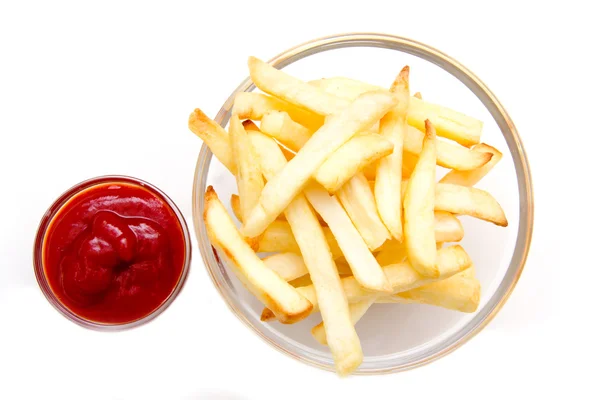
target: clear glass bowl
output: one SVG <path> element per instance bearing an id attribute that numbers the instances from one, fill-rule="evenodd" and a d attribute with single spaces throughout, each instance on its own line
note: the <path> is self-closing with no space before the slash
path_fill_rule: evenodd
<path id="1" fill-rule="evenodd" d="M 101 331 L 120 331 L 140 326 L 149 322 L 166 310 L 177 297 L 186 282 L 191 261 L 191 242 L 188 228 L 184 217 L 174 202 L 162 191 L 153 185 L 140 179 L 126 176 L 114 175 L 107 175 L 89 179 L 77 184 L 66 191 L 50 206 L 41 219 L 36 236 L 33 251 L 34 271 L 41 290 L 48 301 L 53 305 L 55 309 L 72 322 L 86 328 Z M 99 184 L 118 183 L 134 185 L 145 187 L 163 200 L 172 210 L 178 219 L 184 238 L 185 251 L 182 271 L 177 283 L 171 292 L 158 307 L 148 314 L 138 319 L 122 323 L 104 323 L 87 319 L 75 313 L 63 303 L 53 291 L 47 279 L 43 263 L 43 254 L 44 242 L 47 230 L 55 217 L 64 205 L 75 196 L 88 189 Z"/>
<path id="2" fill-rule="evenodd" d="M 520 137 L 508 114 L 488 88 L 472 73 L 456 61 L 437 50 L 412 40 L 389 35 L 356 33 L 326 37 L 299 45 L 271 59 L 271 64 L 305 80 L 336 76 L 346 76 L 387 87 L 403 65 L 411 65 L 411 91 L 421 91 L 425 100 L 444 105 L 484 121 L 483 141 L 499 149 L 504 155 L 502 161 L 476 186 L 491 192 L 504 208 L 509 222 L 508 229 L 467 217 L 461 217 L 466 235 L 461 244 L 473 258 L 477 276 L 482 285 L 481 302 L 477 313 L 465 314 L 425 305 L 376 304 L 357 325 L 365 357 L 356 374 L 377 374 L 401 371 L 423 365 L 446 355 L 466 342 L 487 325 L 505 303 L 515 286 L 524 266 L 531 240 L 533 221 L 533 193 L 528 163 Z M 307 364 L 333 371 L 333 362 L 327 348 L 315 342 L 310 333 L 310 328 L 321 320 L 318 313 L 295 325 L 260 322 L 261 304 L 248 293 L 221 261 L 209 242 L 202 218 L 204 208 L 203 197 L 207 185 L 213 185 L 224 204 L 228 205 L 230 195 L 236 192 L 235 179 L 212 155 L 207 146 L 203 145 L 198 158 L 193 187 L 194 226 L 203 261 L 216 287 L 234 314 L 249 328 L 275 348 Z M 255 87 L 248 77 L 229 97 L 216 116 L 216 121 L 224 127 L 228 124 L 235 94 L 241 91 L 253 91 Z"/>

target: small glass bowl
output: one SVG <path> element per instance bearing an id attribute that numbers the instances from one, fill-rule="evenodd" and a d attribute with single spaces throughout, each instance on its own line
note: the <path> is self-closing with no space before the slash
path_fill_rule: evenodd
<path id="1" fill-rule="evenodd" d="M 404 38 L 381 34 L 358 33 L 331 36 L 301 44 L 271 59 L 269 63 L 305 80 L 337 76 L 346 76 L 387 87 L 403 65 L 411 65 L 411 89 L 422 91 L 425 100 L 444 105 L 484 121 L 483 141 L 499 149 L 504 155 L 503 160 L 476 186 L 492 193 L 503 207 L 509 221 L 509 227 L 504 229 L 469 217 L 461 217 L 466 236 L 460 243 L 473 259 L 477 276 L 482 285 L 481 302 L 476 313 L 465 314 L 425 305 L 397 305 L 375 304 L 356 326 L 364 352 L 364 361 L 355 374 L 378 374 L 402 371 L 427 364 L 457 349 L 485 327 L 499 311 L 512 292 L 524 267 L 531 240 L 533 224 L 533 193 L 528 161 L 519 135 L 506 111 L 487 87 L 472 73 L 452 58 L 429 46 Z M 260 322 L 262 305 L 246 291 L 224 264 L 210 243 L 202 220 L 205 188 L 210 184 L 214 187 L 223 203 L 227 205 L 231 194 L 236 192 L 235 179 L 212 155 L 207 146 L 203 144 L 198 158 L 193 185 L 193 210 L 195 230 L 201 254 L 210 277 L 230 309 L 246 326 L 279 351 L 308 364 L 334 372 L 333 361 L 327 348 L 316 343 L 310 334 L 310 328 L 321 320 L 317 313 L 294 325 Z M 250 78 L 246 78 L 225 102 L 214 120 L 226 128 L 235 94 L 256 89 Z"/>
<path id="2" fill-rule="evenodd" d="M 64 316 L 71 321 L 85 328 L 102 331 L 120 331 L 140 326 L 154 319 L 170 306 L 181 291 L 187 279 L 191 260 L 191 242 L 188 227 L 182 214 L 174 202 L 161 190 L 147 182 L 133 177 L 114 175 L 107 175 L 89 179 L 75 185 L 62 194 L 50 207 L 43 216 L 39 225 L 34 244 L 33 259 L 35 275 L 40 288 L 48 301 Z M 179 222 L 184 238 L 185 253 L 184 258 L 184 265 L 178 281 L 170 294 L 157 308 L 147 315 L 136 320 L 123 323 L 104 323 L 86 319 L 73 312 L 58 299 L 48 283 L 43 264 L 43 246 L 46 233 L 53 219 L 64 205 L 72 198 L 83 191 L 97 185 L 108 183 L 126 183 L 145 187 L 161 198 L 174 212 Z"/>

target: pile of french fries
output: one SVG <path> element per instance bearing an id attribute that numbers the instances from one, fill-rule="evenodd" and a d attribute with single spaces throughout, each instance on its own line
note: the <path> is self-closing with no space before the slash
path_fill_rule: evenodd
<path id="1" fill-rule="evenodd" d="M 212 244 L 219 250 L 241 282 L 265 305 L 260 320 L 293 324 L 319 310 L 324 321 L 311 330 L 317 342 L 328 345 L 339 375 L 348 375 L 364 360 L 361 345 L 354 326 L 374 303 L 421 303 L 463 312 L 475 312 L 479 306 L 480 288 L 470 257 L 460 245 L 443 245 L 461 240 L 465 234 L 457 215 L 467 215 L 506 227 L 508 223 L 501 206 L 488 192 L 473 187 L 503 158 L 498 150 L 480 142 L 482 122 L 447 108 L 424 101 L 419 94 L 409 95 L 409 67 L 404 67 L 392 83 L 389 90 L 347 78 L 328 78 L 305 82 L 291 76 L 252 56 L 248 63 L 251 79 L 262 92 L 240 93 L 235 98 L 228 132 L 198 109 L 190 115 L 189 128 L 206 143 L 214 155 L 236 178 L 239 194 L 231 197 L 231 208 L 242 225 L 239 230 L 212 187 L 208 187 L 205 196 L 204 222 Z M 451 169 L 440 181 L 436 181 L 436 167 Z"/>

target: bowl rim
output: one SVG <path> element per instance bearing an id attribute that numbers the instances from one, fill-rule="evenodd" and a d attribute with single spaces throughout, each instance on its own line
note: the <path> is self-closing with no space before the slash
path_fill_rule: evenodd
<path id="1" fill-rule="evenodd" d="M 125 175 L 101 175 L 80 182 L 72 186 L 61 194 L 49 207 L 43 215 L 38 225 L 33 248 L 33 264 L 35 277 L 39 287 L 47 300 L 62 316 L 81 327 L 98 331 L 122 331 L 132 329 L 144 325 L 161 315 L 176 299 L 185 285 L 189 274 L 192 252 L 191 236 L 185 218 L 173 200 L 164 192 L 153 184 L 141 179 Z M 161 198 L 172 211 L 176 217 L 181 229 L 184 243 L 184 257 L 182 271 L 176 283 L 167 297 L 153 310 L 148 314 L 130 321 L 114 323 L 96 321 L 85 318 L 74 312 L 60 300 L 51 287 L 46 276 L 43 260 L 43 250 L 47 231 L 58 214 L 71 200 L 85 191 L 100 185 L 105 185 L 111 183 L 131 185 L 142 187 L 149 191 L 156 196 Z"/>
<path id="2" fill-rule="evenodd" d="M 368 370 L 358 370 L 353 374 L 362 375 L 384 374 L 404 371 L 428 364 L 449 354 L 463 345 L 486 327 L 502 308 L 512 293 L 523 271 L 531 243 L 533 228 L 534 207 L 532 179 L 529 164 L 522 141 L 515 126 L 504 107 L 484 83 L 473 73 L 453 58 L 430 46 L 404 37 L 377 33 L 344 33 L 319 38 L 302 43 L 283 52 L 272 58 L 268 63 L 279 69 L 311 55 L 330 50 L 351 47 L 369 47 L 390 49 L 410 54 L 431 62 L 448 72 L 459 80 L 473 92 L 491 114 L 501 130 L 513 158 L 518 181 L 520 214 L 518 231 L 513 255 L 506 273 L 493 295 L 483 308 L 489 308 L 478 321 L 473 320 L 466 326 L 473 325 L 454 340 L 448 340 L 447 345 L 425 357 L 410 361 L 402 365 Z M 198 157 L 194 178 L 192 198 L 194 228 L 204 265 L 213 283 L 231 311 L 252 331 L 269 344 L 281 352 L 306 364 L 330 371 L 334 371 L 331 365 L 307 358 L 290 351 L 268 337 L 256 328 L 231 302 L 210 267 L 211 257 L 216 254 L 208 241 L 202 218 L 204 207 L 204 194 L 210 161 L 212 154 L 207 146 L 203 144 Z M 216 115 L 215 121 L 225 128 L 229 120 L 235 95 L 243 91 L 251 91 L 256 87 L 248 76 L 232 93 Z M 512 277 L 508 275 L 512 269 Z"/>

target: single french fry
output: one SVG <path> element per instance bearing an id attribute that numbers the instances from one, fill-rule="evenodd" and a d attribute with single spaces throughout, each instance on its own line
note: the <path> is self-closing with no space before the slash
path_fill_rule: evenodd
<path id="1" fill-rule="evenodd" d="M 255 151 L 244 127 L 237 116 L 233 116 L 230 121 L 229 127 L 230 143 L 232 154 L 236 163 L 236 178 L 240 201 L 241 213 L 244 221 L 249 213 L 256 205 L 264 187 L 264 183 L 259 163 L 258 157 Z"/>
<path id="2" fill-rule="evenodd" d="M 439 277 L 435 278 L 419 274 L 407 261 L 400 263 L 384 266 L 382 268 L 393 288 L 393 293 L 400 293 L 429 283 L 448 278 L 468 268 L 472 265 L 471 259 L 461 246 L 457 245 L 454 245 L 437 250 L 437 259 L 436 266 L 439 273 Z M 348 302 L 352 303 L 379 295 L 365 289 L 358 283 L 354 277 L 346 277 L 341 280 Z M 296 289 L 306 298 L 313 303 L 313 312 L 318 311 L 318 303 L 313 286 L 305 286 Z M 274 315 L 266 308 L 261 315 L 261 320 L 265 321 L 274 320 Z"/>
<path id="3" fill-rule="evenodd" d="M 417 97 L 410 97 L 410 105 L 407 117 L 409 124 L 424 132 L 425 130 L 424 120 L 429 119 L 434 126 L 438 135 L 449 139 L 466 146 L 471 146 L 479 142 L 483 126 L 481 121 L 448 108 L 421 100 Z M 377 86 L 347 78 L 339 77 L 335 77 L 308 82 L 312 86 L 330 94 L 346 100 L 351 101 L 359 95 L 368 91 L 381 90 L 382 88 Z"/>
<path id="4" fill-rule="evenodd" d="M 336 193 L 345 210 L 371 251 L 373 251 L 380 247 L 386 240 L 392 237 L 383 223 L 377 211 L 374 195 L 366 178 L 362 173 L 358 173 L 353 177 Z"/>
<path id="5" fill-rule="evenodd" d="M 311 312 L 312 304 L 295 289 L 274 272 L 265 266 L 239 233 L 229 215 L 218 198 L 213 188 L 208 186 L 205 196 L 204 222 L 209 236 L 213 245 L 218 248 L 227 256 L 236 272 L 244 278 L 249 290 L 267 307 L 274 312 L 278 320 L 284 323 L 292 323 L 304 318 Z"/>
<path id="6" fill-rule="evenodd" d="M 398 100 L 398 104 L 380 120 L 379 131 L 381 135 L 393 143 L 393 153 L 379 160 L 376 175 L 374 193 L 377 209 L 382 221 L 394 239 L 403 242 L 401 189 L 403 144 L 405 133 L 408 128 L 407 119 L 407 114 L 409 106 L 409 85 L 408 81 L 409 67 L 405 66 L 391 86 L 390 90 Z"/>
<path id="7" fill-rule="evenodd" d="M 360 284 L 367 289 L 374 291 L 391 292 L 392 289 L 383 272 L 380 266 L 357 230 L 336 197 L 329 194 L 324 188 L 311 181 L 304 191 L 305 195 L 313 207 L 327 223 L 352 270 L 353 275 Z"/>
<path id="8" fill-rule="evenodd" d="M 437 165 L 447 168 L 464 171 L 479 168 L 489 162 L 492 157 L 492 152 L 475 151 L 460 145 L 437 139 L 436 144 Z M 412 154 L 417 155 L 422 151 L 422 146 L 424 135 L 421 131 L 411 126 L 406 131 L 404 145 L 404 150 Z"/>
<path id="9" fill-rule="evenodd" d="M 434 277 L 440 276 L 436 268 L 436 250 L 434 208 L 436 183 L 435 179 L 436 157 L 436 134 L 432 124 L 426 121 L 427 133 L 423 144 L 423 148 L 416 166 L 408 182 L 404 202 L 404 217 L 405 239 L 408 258 L 412 266 L 423 275 Z"/>
<path id="10" fill-rule="evenodd" d="M 289 103 L 277 98 L 260 93 L 254 92 L 240 92 L 235 97 L 232 111 L 232 115 L 236 115 L 241 119 L 261 120 L 266 114 L 272 111 L 281 111 L 285 112 L 295 121 L 302 124 L 312 130 L 316 130 L 322 125 L 324 121 L 323 117 L 311 112 L 297 107 Z"/>
<path id="11" fill-rule="evenodd" d="M 417 98 L 421 100 L 423 99 L 422 96 L 421 92 L 415 92 L 413 96 L 413 97 Z"/>
<path id="12" fill-rule="evenodd" d="M 507 226 L 508 222 L 502 208 L 492 195 L 483 190 L 464 186 L 445 183 L 438 183 L 435 187 L 435 210 L 441 211 L 445 211 L 460 215 L 468 215 L 480 219 L 491 222 L 499 226 Z"/>
<path id="13" fill-rule="evenodd" d="M 474 153 L 493 154 L 490 160 L 482 166 L 468 171 L 449 171 L 440 181 L 440 183 L 445 183 L 466 186 L 473 186 L 479 182 L 483 177 L 487 175 L 492 168 L 502 159 L 502 153 L 493 147 L 483 143 L 481 143 L 472 147 L 470 151 Z"/>
<path id="14" fill-rule="evenodd" d="M 321 90 L 285 73 L 254 57 L 249 57 L 248 64 L 251 79 L 260 90 L 284 100 L 296 106 L 306 109 L 323 116 L 336 113 L 347 107 L 348 101 L 329 94 Z"/>
<path id="15" fill-rule="evenodd" d="M 218 124 L 207 116 L 199 109 L 196 109 L 190 114 L 188 123 L 189 129 L 195 134 L 202 139 L 204 143 L 208 146 L 217 159 L 231 172 L 235 175 L 235 162 L 232 155 L 228 133 Z"/>
<path id="16" fill-rule="evenodd" d="M 266 184 L 258 203 L 242 226 L 242 232 L 249 237 L 259 236 L 267 227 L 301 191 L 303 187 L 326 159 L 354 135 L 371 125 L 382 117 L 389 109 L 395 105 L 396 101 L 389 93 L 379 92 L 373 92 L 362 95 L 341 112 L 332 116 L 311 138 L 292 160 L 288 162 L 282 170 Z"/>
<path id="17" fill-rule="evenodd" d="M 291 150 L 296 152 L 301 149 L 310 138 L 312 133 L 309 129 L 291 119 L 287 113 L 280 111 L 270 111 L 264 115 L 261 121 L 260 130 L 265 133 L 274 138 Z"/>
<path id="18" fill-rule="evenodd" d="M 409 291 L 396 294 L 391 296 L 410 302 L 433 305 L 453 310 L 469 313 L 475 312 L 479 306 L 481 289 L 480 282 L 475 278 L 468 278 L 456 275 L 441 281 L 431 283 Z"/>
<path id="19" fill-rule="evenodd" d="M 334 193 L 338 190 L 350 179 L 368 165 L 383 157 L 390 155 L 394 150 L 394 144 L 382 136 L 377 134 L 363 134 L 355 136 L 343 145 L 336 151 L 320 166 L 315 175 L 315 180 L 325 187 L 330 193 Z"/>

